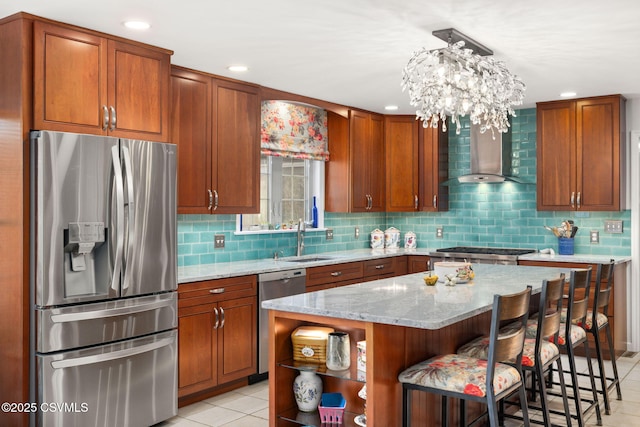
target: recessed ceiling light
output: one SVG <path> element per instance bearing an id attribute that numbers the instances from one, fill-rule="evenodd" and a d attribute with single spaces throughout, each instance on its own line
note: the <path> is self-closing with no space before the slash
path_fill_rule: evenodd
<path id="1" fill-rule="evenodd" d="M 130 29 L 141 30 L 145 30 L 150 28 L 150 24 L 148 22 L 133 20 L 123 22 L 124 26 Z"/>
<path id="2" fill-rule="evenodd" d="M 227 67 L 228 69 L 229 70 L 235 72 L 244 72 L 248 70 L 248 67 L 243 65 L 232 65 Z"/>
<path id="3" fill-rule="evenodd" d="M 572 97 L 577 95 L 576 92 L 572 92 L 568 91 L 567 92 L 563 92 L 559 95 L 562 97 Z"/>
<path id="4" fill-rule="evenodd" d="M 393 111 L 398 110 L 398 106 L 394 105 L 387 105 L 389 106 L 385 106 L 385 110 L 389 111 Z"/>

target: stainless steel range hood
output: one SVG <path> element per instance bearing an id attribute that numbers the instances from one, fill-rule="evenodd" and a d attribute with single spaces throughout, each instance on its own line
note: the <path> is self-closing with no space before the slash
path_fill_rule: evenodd
<path id="1" fill-rule="evenodd" d="M 460 183 L 498 183 L 510 181 L 520 183 L 528 183 L 518 177 L 512 176 L 512 144 L 511 131 L 504 133 L 487 131 L 483 133 L 480 132 L 480 126 L 472 124 L 470 136 L 470 157 L 471 169 L 470 174 L 460 176 L 447 181 L 442 185 L 454 185 Z"/>

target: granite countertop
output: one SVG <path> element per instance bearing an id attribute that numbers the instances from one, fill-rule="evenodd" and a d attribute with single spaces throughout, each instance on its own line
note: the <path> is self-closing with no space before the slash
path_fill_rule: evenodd
<path id="1" fill-rule="evenodd" d="M 184 283 L 218 279 L 222 278 L 296 269 L 309 267 L 335 264 L 406 255 L 428 255 L 437 248 L 418 248 L 409 250 L 401 249 L 360 249 L 336 252 L 330 252 L 305 255 L 300 258 L 323 258 L 318 260 L 300 263 L 290 261 L 298 257 L 287 257 L 276 260 L 272 259 L 263 259 L 198 265 L 178 268 L 178 283 Z M 536 253 L 520 256 L 519 260 L 579 263 L 596 263 L 607 262 L 613 257 L 617 263 L 631 262 L 631 256 L 586 255 L 552 255 Z"/>
<path id="2" fill-rule="evenodd" d="M 423 248 L 417 249 L 360 249 L 337 252 L 329 252 L 305 255 L 301 257 L 288 257 L 276 259 L 263 259 L 199 265 L 178 268 L 178 283 L 184 283 L 230 277 L 296 269 L 317 266 L 328 265 L 405 255 L 427 255 L 435 249 Z M 322 258 L 316 261 L 296 262 L 291 261 L 298 259 L 312 259 L 315 258 Z"/>
<path id="3" fill-rule="evenodd" d="M 475 279 L 467 284 L 458 284 L 454 286 L 446 286 L 439 281 L 435 286 L 426 286 L 423 280 L 424 272 L 292 296 L 265 301 L 261 305 L 267 309 L 370 322 L 427 329 L 439 329 L 490 310 L 492 306 L 494 294 L 506 294 L 518 292 L 531 284 L 534 294 L 540 291 L 543 279 L 557 277 L 561 273 L 569 274 L 570 269 L 564 268 L 503 265 L 472 264 L 476 275 Z"/>

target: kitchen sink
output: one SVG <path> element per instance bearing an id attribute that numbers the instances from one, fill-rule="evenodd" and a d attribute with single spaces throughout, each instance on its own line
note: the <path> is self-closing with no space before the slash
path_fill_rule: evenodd
<path id="1" fill-rule="evenodd" d="M 320 256 L 315 256 L 313 257 L 289 258 L 285 258 L 280 260 L 286 262 L 303 263 L 310 262 L 323 261 L 336 259 L 334 257 Z"/>

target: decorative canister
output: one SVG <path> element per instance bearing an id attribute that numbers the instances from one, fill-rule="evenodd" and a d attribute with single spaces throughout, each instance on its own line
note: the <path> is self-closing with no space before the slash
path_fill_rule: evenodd
<path id="1" fill-rule="evenodd" d="M 384 232 L 385 248 L 398 248 L 399 246 L 400 235 L 400 231 L 394 227 L 390 227 Z"/>
<path id="2" fill-rule="evenodd" d="M 414 232 L 410 231 L 404 234 L 404 248 L 407 249 L 415 249 L 417 246 L 416 235 Z"/>
<path id="3" fill-rule="evenodd" d="M 293 390 L 297 405 L 300 411 L 307 412 L 312 412 L 317 410 L 321 397 L 323 389 L 322 381 L 313 368 L 307 369 L 300 369 L 300 374 L 294 379 Z"/>
<path id="4" fill-rule="evenodd" d="M 328 334 L 326 364 L 328 369 L 338 371 L 345 370 L 350 367 L 350 339 L 348 334 L 344 332 L 333 332 Z"/>
<path id="5" fill-rule="evenodd" d="M 385 245 L 384 240 L 384 232 L 379 229 L 376 229 L 371 232 L 370 244 L 372 249 L 377 249 L 384 248 Z"/>

